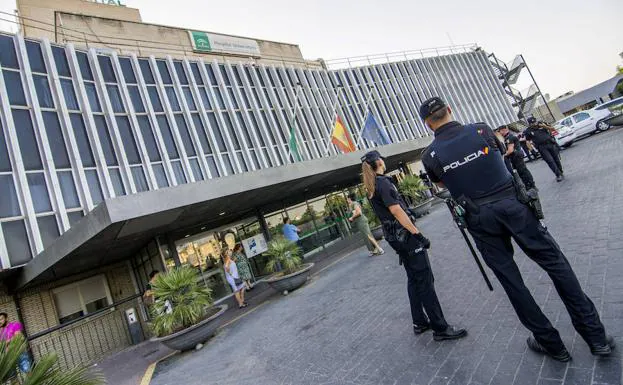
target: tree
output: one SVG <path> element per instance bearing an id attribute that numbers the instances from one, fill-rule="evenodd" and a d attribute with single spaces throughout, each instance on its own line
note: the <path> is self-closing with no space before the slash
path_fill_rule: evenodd
<path id="1" fill-rule="evenodd" d="M 620 80 L 616 87 L 616 91 L 617 91 L 619 95 L 623 95 L 623 79 L 621 82 Z M 623 75 L 623 66 L 617 66 L 617 75 Z"/>

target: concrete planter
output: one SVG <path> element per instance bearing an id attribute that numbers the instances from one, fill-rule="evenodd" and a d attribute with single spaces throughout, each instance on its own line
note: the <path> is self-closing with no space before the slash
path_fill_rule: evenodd
<path id="1" fill-rule="evenodd" d="M 207 340 L 215 334 L 217 329 L 220 325 L 218 318 L 227 310 L 228 306 L 226 305 L 218 305 L 219 311 L 215 314 L 197 324 L 173 334 L 158 338 L 152 339 L 161 343 L 171 349 L 183 351 L 194 349 L 197 344 L 205 342 Z"/>
<path id="2" fill-rule="evenodd" d="M 371 230 L 373 237 L 377 240 L 382 240 L 384 236 L 382 226 L 378 226 L 372 229 Z"/>
<path id="3" fill-rule="evenodd" d="M 302 265 L 300 270 L 287 276 L 273 277 L 266 280 L 270 287 L 271 287 L 277 291 L 282 293 L 286 291 L 290 292 L 302 286 L 307 280 L 310 274 L 310 270 L 314 265 L 314 263 L 308 263 Z"/>
<path id="4" fill-rule="evenodd" d="M 412 210 L 413 215 L 415 215 L 417 219 L 429 213 L 430 210 L 432 205 L 432 200 L 434 199 L 430 199 L 425 202 L 413 207 Z"/>

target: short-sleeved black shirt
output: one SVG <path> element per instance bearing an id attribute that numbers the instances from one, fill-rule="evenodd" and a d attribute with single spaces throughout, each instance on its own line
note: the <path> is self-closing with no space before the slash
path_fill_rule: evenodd
<path id="1" fill-rule="evenodd" d="M 504 143 L 507 147 L 508 148 L 512 143 L 514 146 L 514 151 L 512 155 L 511 153 L 511 157 L 514 157 L 521 156 L 521 146 L 519 138 L 515 135 L 511 133 L 508 133 L 504 138 Z"/>
<path id="2" fill-rule="evenodd" d="M 529 126 L 524 132 L 526 139 L 530 140 L 537 146 L 553 142 L 552 141 L 552 137 L 548 129 L 543 127 L 537 126 Z"/>
<path id="3" fill-rule="evenodd" d="M 406 211 L 408 207 L 391 178 L 386 176 L 376 176 L 376 186 L 374 195 L 370 200 L 370 202 L 374 211 L 381 221 L 393 220 L 394 218 L 388 207 L 398 204 Z"/>

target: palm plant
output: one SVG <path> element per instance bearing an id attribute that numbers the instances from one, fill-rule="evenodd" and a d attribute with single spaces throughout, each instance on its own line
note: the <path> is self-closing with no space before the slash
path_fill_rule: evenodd
<path id="1" fill-rule="evenodd" d="M 407 175 L 400 182 L 398 187 L 401 193 L 406 196 L 409 197 L 413 204 L 417 205 L 421 203 L 427 199 L 425 192 L 428 188 L 424 183 L 421 178 L 415 175 Z"/>
<path id="2" fill-rule="evenodd" d="M 101 373 L 90 371 L 86 368 L 76 368 L 66 371 L 61 370 L 57 364 L 58 358 L 57 353 L 51 353 L 43 357 L 34 365 L 29 373 L 25 374 L 21 383 L 23 385 L 97 385 L 104 384 L 105 382 Z M 25 339 L 21 335 L 17 335 L 8 342 L 0 341 L 0 384 L 8 383 L 12 380 L 21 354 L 25 352 L 27 348 L 27 344 Z"/>
<path id="3" fill-rule="evenodd" d="M 302 263 L 301 250 L 298 245 L 282 237 L 275 237 L 268 245 L 268 249 L 264 254 L 269 258 L 265 268 L 270 272 L 274 272 L 277 271 L 280 265 L 285 276 L 295 272 Z"/>
<path id="4" fill-rule="evenodd" d="M 157 336 L 164 336 L 189 327 L 201 321 L 206 315 L 206 309 L 212 306 L 212 294 L 211 289 L 199 285 L 199 278 L 197 270 L 188 266 L 183 266 L 172 269 L 168 272 L 159 274 L 152 284 L 152 290 L 154 294 L 154 303 L 151 308 L 153 319 L 152 329 Z"/>

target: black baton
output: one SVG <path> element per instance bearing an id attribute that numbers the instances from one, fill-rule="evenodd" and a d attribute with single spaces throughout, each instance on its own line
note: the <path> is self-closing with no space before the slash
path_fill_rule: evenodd
<path id="1" fill-rule="evenodd" d="M 462 220 L 458 219 L 457 217 L 450 199 L 446 199 L 446 203 L 448 208 L 458 227 L 464 239 L 467 244 L 470 251 L 482 275 L 484 280 L 490 291 L 493 291 L 493 287 L 475 250 L 465 231 Z"/>

